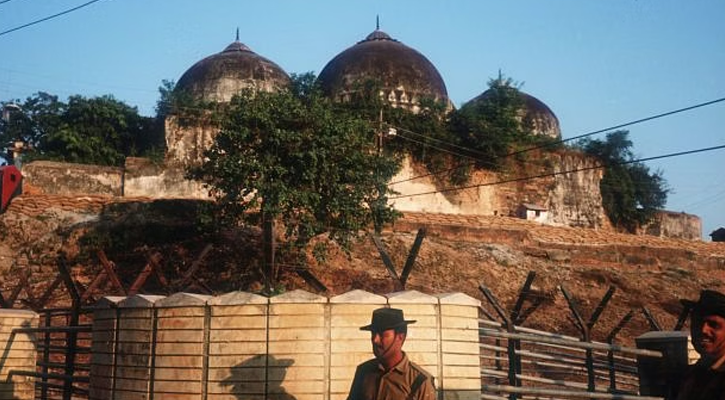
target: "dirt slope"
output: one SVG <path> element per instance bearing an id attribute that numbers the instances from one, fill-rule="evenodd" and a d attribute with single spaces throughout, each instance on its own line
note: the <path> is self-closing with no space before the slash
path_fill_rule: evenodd
<path id="1" fill-rule="evenodd" d="M 641 307 L 646 307 L 664 328 L 672 328 L 681 309 L 678 299 L 695 297 L 701 288 L 725 289 L 725 243 L 708 243 L 618 234 L 612 232 L 547 226 L 507 217 L 467 217 L 446 215 L 406 214 L 383 234 L 382 241 L 400 274 L 419 228 L 426 228 L 427 233 L 406 287 L 428 293 L 463 292 L 482 300 L 487 312 L 494 313 L 479 290 L 480 285 L 489 288 L 507 310 L 512 309 L 528 274 L 533 271 L 537 274 L 524 309 L 539 303 L 523 325 L 569 334 L 576 334 L 561 286 L 568 291 L 586 320 L 609 288 L 617 289 L 594 330 L 594 337 L 602 340 L 629 310 L 635 310 L 635 317 L 620 336 L 625 343 L 649 328 Z M 184 200 L 152 201 L 145 199 L 116 199 L 98 196 L 78 196 L 24 195 L 15 199 L 6 213 L 0 216 L 0 291 L 7 299 L 24 276 L 28 277 L 27 289 L 20 292 L 16 306 L 29 305 L 45 291 L 57 274 L 57 256 L 62 251 L 70 261 L 74 277 L 83 290 L 101 269 L 96 250 L 101 248 L 115 264 L 124 286 L 129 287 L 153 254 L 158 254 L 160 269 L 169 282 L 166 288 L 154 277 L 144 285 L 143 292 L 167 293 L 179 290 L 210 290 L 215 293 L 237 290 L 257 291 L 261 289 L 258 229 L 245 229 L 213 235 L 200 231 L 195 221 L 198 203 Z M 318 263 L 308 255 L 309 270 L 328 288 L 328 296 L 358 289 L 384 294 L 401 289 L 391 277 L 370 237 L 363 235 L 348 254 L 332 244 L 325 262 Z M 316 290 L 296 272 L 300 265 L 280 254 L 280 290 L 302 289 Z M 181 279 L 208 245 L 212 246 L 191 281 L 196 284 L 191 288 Z M 49 297 L 53 305 L 68 304 L 68 294 L 59 288 Z M 107 285 L 105 294 L 119 294 Z"/>

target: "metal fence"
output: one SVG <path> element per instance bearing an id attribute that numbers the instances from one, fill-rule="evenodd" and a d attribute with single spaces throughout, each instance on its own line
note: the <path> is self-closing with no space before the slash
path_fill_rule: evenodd
<path id="1" fill-rule="evenodd" d="M 591 332 L 614 293 L 614 288 L 610 288 L 586 322 L 565 287 L 559 287 L 568 304 L 575 324 L 581 335 L 577 337 L 554 334 L 520 326 L 541 304 L 541 299 L 531 296 L 531 286 L 536 274 L 532 272 L 528 276 L 511 311 L 507 312 L 488 288 L 481 284 L 480 290 L 496 314 L 489 313 L 485 307 L 480 308 L 483 318 L 479 321 L 481 356 L 482 399 L 501 400 L 534 399 L 593 399 L 652 400 L 660 398 L 639 395 L 639 379 L 637 357 L 662 357 L 661 352 L 626 347 L 614 344 L 615 337 L 634 315 L 634 310 L 624 316 L 607 337 L 607 342 L 596 342 L 591 339 Z"/>
<path id="2" fill-rule="evenodd" d="M 513 399 L 656 399 L 652 397 L 639 396 L 639 383 L 636 356 L 661 357 L 661 353 L 598 342 L 583 342 L 577 338 L 518 327 L 511 332 L 498 323 L 486 320 L 480 320 L 481 345 L 482 399 L 508 400 Z"/>
<path id="3" fill-rule="evenodd" d="M 45 400 L 60 399 L 66 400 L 77 399 L 88 399 L 88 389 L 90 366 L 91 325 L 90 322 L 91 314 L 89 309 L 47 309 L 40 311 L 41 323 L 38 328 L 21 328 L 14 331 L 30 333 L 36 337 L 37 351 L 36 372 L 16 372 L 14 373 L 35 377 L 36 398 Z"/>

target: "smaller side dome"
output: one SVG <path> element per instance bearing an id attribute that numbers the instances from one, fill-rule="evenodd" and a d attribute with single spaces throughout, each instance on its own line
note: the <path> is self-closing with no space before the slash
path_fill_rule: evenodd
<path id="1" fill-rule="evenodd" d="M 523 106 L 519 113 L 522 123 L 532 128 L 532 134 L 538 135 L 547 136 L 557 140 L 561 139 L 561 133 L 559 121 L 553 111 L 544 103 L 535 97 L 523 92 L 519 91 L 523 101 Z M 493 91 L 490 89 L 482 93 L 482 94 L 471 100 L 471 103 L 484 100 L 489 96 L 493 95 Z"/>
<path id="2" fill-rule="evenodd" d="M 229 102 L 234 95 L 246 88 L 252 88 L 263 91 L 274 91 L 288 84 L 290 79 L 287 73 L 275 63 L 257 54 L 237 39 L 226 47 L 223 51 L 205 58 L 197 62 L 182 75 L 176 86 L 176 90 L 187 92 L 196 99 L 212 102 Z"/>

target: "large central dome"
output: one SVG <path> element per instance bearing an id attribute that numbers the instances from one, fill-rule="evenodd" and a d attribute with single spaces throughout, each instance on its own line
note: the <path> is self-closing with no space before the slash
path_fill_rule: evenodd
<path id="1" fill-rule="evenodd" d="M 394 106 L 418 111 L 420 99 L 430 98 L 450 104 L 445 84 L 435 66 L 422 54 L 392 38 L 387 34 L 377 29 L 363 40 L 337 55 L 325 66 L 319 75 L 319 80 L 325 93 L 339 101 L 347 101 L 360 84 L 370 81 L 380 84 L 383 98 Z"/>
<path id="2" fill-rule="evenodd" d="M 274 91 L 289 83 L 290 79 L 286 72 L 275 63 L 259 55 L 242 43 L 238 39 L 229 45 L 221 52 L 207 57 L 197 62 L 183 74 L 176 85 L 176 90 L 186 91 L 196 99 L 214 102 L 229 102 L 233 96 L 245 88 L 250 88 L 263 91 Z"/>

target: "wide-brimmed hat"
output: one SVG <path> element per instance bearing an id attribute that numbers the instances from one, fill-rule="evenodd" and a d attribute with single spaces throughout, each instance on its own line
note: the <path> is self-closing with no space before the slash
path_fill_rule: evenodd
<path id="1" fill-rule="evenodd" d="M 694 312 L 696 312 L 702 315 L 717 315 L 725 317 L 725 295 L 713 290 L 701 290 L 699 299 L 696 301 L 684 299 L 680 300 L 683 305 L 690 308 Z"/>
<path id="2" fill-rule="evenodd" d="M 360 330 L 363 330 L 377 332 L 382 332 L 386 330 L 393 329 L 408 325 L 416 322 L 416 320 L 405 320 L 404 315 L 402 310 L 393 308 L 380 308 L 373 311 L 371 324 L 361 327 Z"/>

